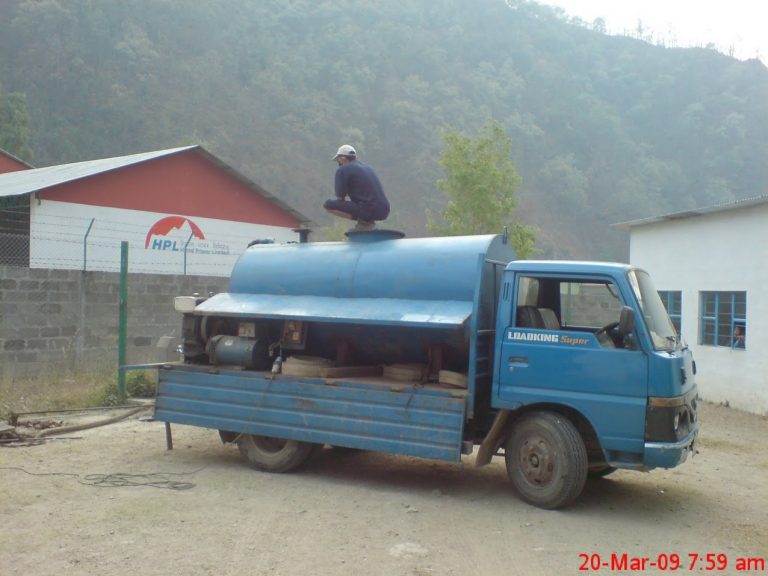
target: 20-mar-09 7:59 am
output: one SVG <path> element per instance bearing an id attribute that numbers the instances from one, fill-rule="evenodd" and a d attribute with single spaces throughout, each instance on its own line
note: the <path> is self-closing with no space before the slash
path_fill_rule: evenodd
<path id="1" fill-rule="evenodd" d="M 721 572 L 729 568 L 738 572 L 766 573 L 766 557 L 736 557 L 730 558 L 728 554 L 722 553 L 689 553 L 682 555 L 675 553 L 661 553 L 655 556 L 637 556 L 626 553 L 611 553 L 607 555 L 596 553 L 579 553 L 580 562 L 579 571 L 597 572 L 602 570 L 611 571 L 619 571 L 642 572 L 650 569 L 660 571 L 684 571 Z"/>

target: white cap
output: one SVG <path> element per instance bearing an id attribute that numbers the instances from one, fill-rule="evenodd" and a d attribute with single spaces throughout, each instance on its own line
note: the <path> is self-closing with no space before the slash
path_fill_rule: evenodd
<path id="1" fill-rule="evenodd" d="M 349 156 L 356 157 L 356 150 L 350 145 L 343 145 L 338 148 L 336 155 L 332 159 L 334 160 L 340 156 Z"/>

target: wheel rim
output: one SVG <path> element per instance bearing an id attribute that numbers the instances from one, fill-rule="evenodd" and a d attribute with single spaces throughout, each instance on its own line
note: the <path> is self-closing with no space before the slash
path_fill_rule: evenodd
<path id="1" fill-rule="evenodd" d="M 522 444 L 520 450 L 520 469 L 528 482 L 533 485 L 538 486 L 545 486 L 551 482 L 554 476 L 555 461 L 552 448 L 543 436 L 534 435 L 526 438 Z"/>
<path id="2" fill-rule="evenodd" d="M 270 453 L 277 453 L 284 449 L 288 441 L 288 440 L 269 437 L 258 436 L 254 436 L 253 439 L 255 445 L 262 451 Z"/>

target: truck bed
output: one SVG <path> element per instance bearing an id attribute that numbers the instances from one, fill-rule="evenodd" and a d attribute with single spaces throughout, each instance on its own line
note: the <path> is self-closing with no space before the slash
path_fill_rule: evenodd
<path id="1" fill-rule="evenodd" d="M 180 364 L 167 364 L 159 370 L 155 416 L 157 420 L 243 433 L 459 462 L 465 417 L 467 390 L 430 384 L 422 385 L 380 377 L 320 378 L 274 375 L 269 372 L 249 371 L 233 367 Z"/>

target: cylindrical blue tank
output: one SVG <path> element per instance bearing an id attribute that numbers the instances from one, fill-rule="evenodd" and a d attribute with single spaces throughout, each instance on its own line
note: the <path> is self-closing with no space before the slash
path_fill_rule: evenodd
<path id="1" fill-rule="evenodd" d="M 324 296 L 342 298 L 384 298 L 426 300 L 472 300 L 478 283 L 495 288 L 495 282 L 482 276 L 495 273 L 493 266 L 484 266 L 482 275 L 478 275 L 479 255 L 489 260 L 507 262 L 515 258 L 511 244 L 498 235 L 403 239 L 389 237 L 387 230 L 350 235 L 350 241 L 283 245 L 259 245 L 249 249 L 240 257 L 232 272 L 229 289 L 230 293 L 245 293 Z"/>
<path id="2" fill-rule="evenodd" d="M 383 230 L 349 235 L 349 241 L 279 245 L 254 245 L 242 255 L 233 269 L 228 293 L 214 296 L 197 308 L 199 313 L 261 323 L 270 336 L 270 342 L 279 341 L 283 319 L 310 319 L 301 353 L 340 361 L 341 350 L 348 350 L 352 365 L 384 365 L 405 362 L 427 363 L 433 354 L 440 354 L 442 368 L 468 373 L 470 397 L 475 387 L 476 366 L 481 363 L 482 385 L 488 386 L 492 353 L 489 347 L 504 264 L 514 259 L 514 251 L 506 238 L 498 235 L 404 239 L 400 233 Z M 421 323 L 420 316 L 440 315 L 440 310 L 455 310 L 439 322 Z M 300 304 L 291 306 L 291 297 L 299 297 Z M 275 308 L 264 307 L 263 302 L 270 302 Z"/>

